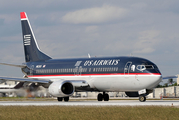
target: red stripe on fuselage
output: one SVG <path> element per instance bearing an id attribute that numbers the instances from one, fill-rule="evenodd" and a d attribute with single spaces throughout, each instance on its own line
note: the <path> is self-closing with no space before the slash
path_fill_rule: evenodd
<path id="1" fill-rule="evenodd" d="M 128 73 L 130 74 L 126 73 L 125 74 L 123 73 L 106 73 L 102 74 L 98 73 L 100 74 L 78 74 L 80 75 L 74 74 L 64 74 L 50 75 L 30 75 L 27 77 L 56 77 L 60 76 L 58 77 L 67 76 L 100 76 L 115 75 L 147 75 L 145 76 L 150 75 L 162 75 L 159 73 Z"/>

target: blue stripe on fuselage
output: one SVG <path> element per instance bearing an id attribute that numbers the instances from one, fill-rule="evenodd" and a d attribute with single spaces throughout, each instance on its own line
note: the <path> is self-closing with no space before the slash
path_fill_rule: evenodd
<path id="1" fill-rule="evenodd" d="M 99 58 L 86 58 L 66 59 L 52 59 L 44 61 L 33 62 L 29 62 L 25 64 L 29 67 L 22 70 L 28 75 L 67 75 L 74 74 L 78 75 L 85 74 L 85 75 L 90 74 L 100 74 L 119 73 L 160 73 L 160 72 L 155 64 L 148 60 L 143 58 L 133 57 L 103 57 Z M 155 69 L 138 70 L 137 67 L 139 65 L 152 65 L 154 68 Z"/>

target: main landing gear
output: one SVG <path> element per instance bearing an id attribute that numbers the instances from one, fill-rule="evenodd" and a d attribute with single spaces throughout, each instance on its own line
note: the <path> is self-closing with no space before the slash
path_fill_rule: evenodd
<path id="1" fill-rule="evenodd" d="M 106 101 L 109 101 L 109 95 L 107 93 L 103 92 L 103 94 L 99 93 L 97 97 L 98 102 L 99 101 L 104 101 L 102 100 Z"/>
<path id="2" fill-rule="evenodd" d="M 69 97 L 57 97 L 57 100 L 60 101 L 58 102 L 63 101 L 63 98 L 65 102 L 68 102 L 69 101 Z"/>

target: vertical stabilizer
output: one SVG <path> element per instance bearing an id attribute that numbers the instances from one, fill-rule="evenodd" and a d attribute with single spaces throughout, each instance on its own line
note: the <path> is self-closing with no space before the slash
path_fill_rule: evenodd
<path id="1" fill-rule="evenodd" d="M 40 51 L 40 50 L 37 43 L 33 32 L 29 21 L 27 16 L 25 12 L 22 12 L 20 13 L 21 19 L 22 32 L 23 38 L 23 43 L 24 47 L 25 57 L 26 62 L 41 61 L 47 60 L 52 58 L 50 58 L 50 57 Z"/>

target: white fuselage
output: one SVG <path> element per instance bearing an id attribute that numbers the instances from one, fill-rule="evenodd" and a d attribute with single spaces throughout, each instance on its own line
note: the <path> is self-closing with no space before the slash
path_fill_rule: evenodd
<path id="1" fill-rule="evenodd" d="M 149 75 L 95 75 L 87 76 L 83 75 L 75 76 L 47 76 L 41 77 L 31 76 L 29 77 L 34 78 L 49 79 L 53 81 L 64 80 L 84 80 L 89 84 L 91 88 L 97 89 L 100 91 L 106 91 L 110 92 L 117 91 L 138 91 L 144 89 L 152 89 L 158 85 L 161 81 L 162 80 L 162 76 L 160 74 L 158 75 L 153 74 Z"/>

